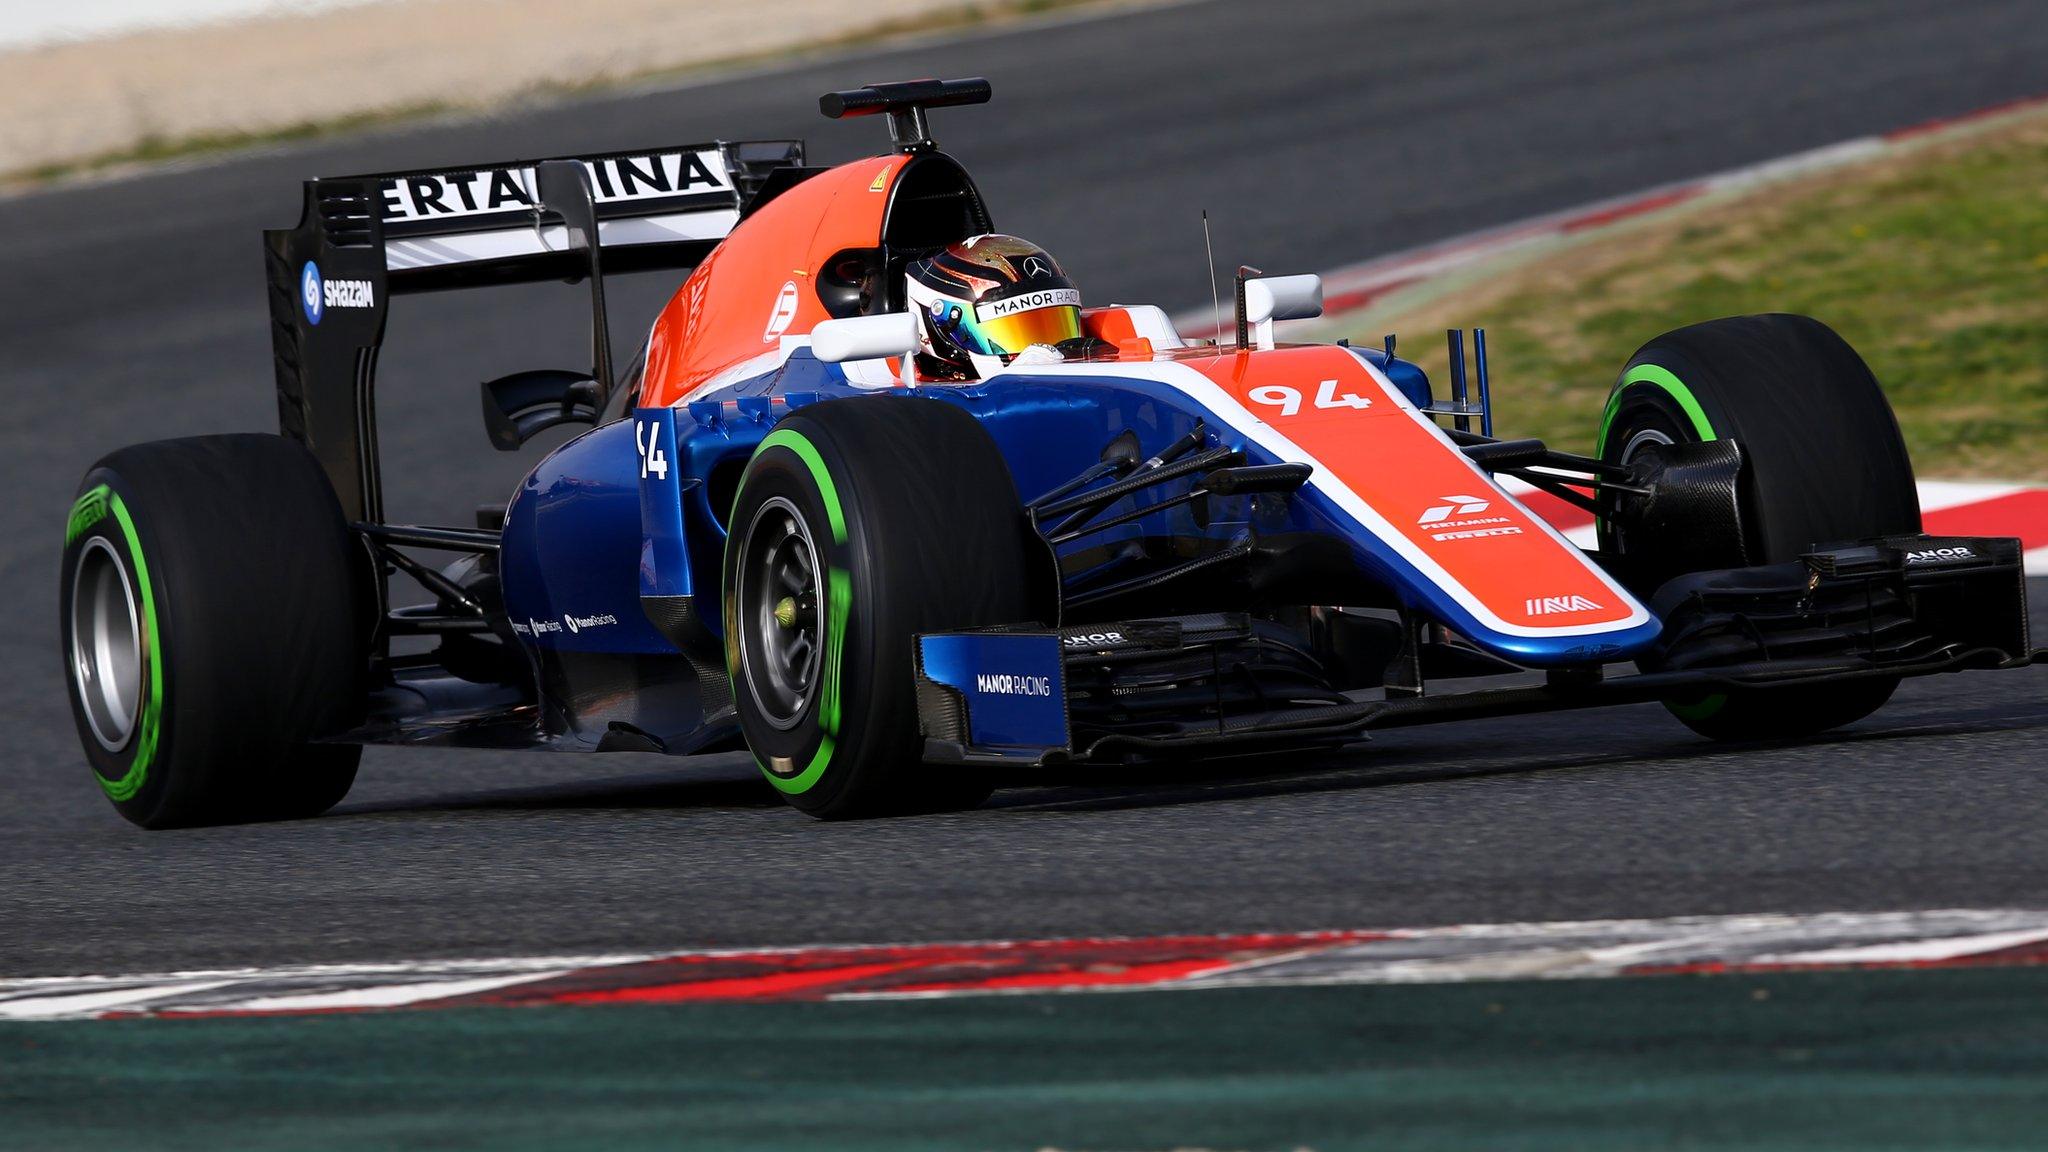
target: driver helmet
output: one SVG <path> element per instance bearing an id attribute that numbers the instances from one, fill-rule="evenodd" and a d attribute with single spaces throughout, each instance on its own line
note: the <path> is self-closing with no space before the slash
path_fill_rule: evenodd
<path id="1" fill-rule="evenodd" d="M 947 246 L 933 255 L 912 262 L 907 269 L 907 297 L 920 322 L 919 369 L 940 378 L 980 379 L 1039 345 L 1059 352 L 1059 346 L 1082 338 L 1079 291 L 1045 250 L 1023 239 L 1003 234 L 982 234 Z"/>

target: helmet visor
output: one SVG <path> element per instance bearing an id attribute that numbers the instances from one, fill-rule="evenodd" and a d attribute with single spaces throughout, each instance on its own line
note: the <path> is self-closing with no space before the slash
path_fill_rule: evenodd
<path id="1" fill-rule="evenodd" d="M 1080 308 L 1072 306 L 1055 306 L 1017 313 L 993 319 L 977 321 L 974 326 L 987 354 L 1013 357 L 1035 344 L 1054 345 L 1081 336 Z"/>
<path id="2" fill-rule="evenodd" d="M 978 305 L 973 318 L 963 325 L 972 342 L 981 345 L 973 350 L 991 355 L 1015 356 L 1035 344 L 1055 345 L 1081 335 L 1079 293 L 1070 287 L 1032 292 Z"/>

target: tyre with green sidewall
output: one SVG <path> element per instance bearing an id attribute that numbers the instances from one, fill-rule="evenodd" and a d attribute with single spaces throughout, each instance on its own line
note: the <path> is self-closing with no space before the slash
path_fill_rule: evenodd
<path id="1" fill-rule="evenodd" d="M 1597 452 L 1606 463 L 1623 463 L 1645 444 L 1733 439 L 1744 455 L 1738 491 L 1743 533 L 1720 547 L 1725 567 L 1795 561 L 1816 545 L 1920 530 L 1920 512 L 1912 467 L 1895 416 L 1869 367 L 1847 342 L 1821 321 L 1800 315 L 1766 314 L 1713 320 L 1668 332 L 1644 345 L 1627 364 L 1604 407 Z M 1726 740 L 1789 738 L 1816 733 L 1858 720 L 1879 708 L 1898 685 L 1894 677 L 1831 684 L 1696 694 L 1664 701 L 1671 713 L 1701 735 Z M 1599 528 L 1601 548 L 1662 576 L 1651 541 L 1634 541 L 1604 516 Z M 1655 588 L 1632 588 L 1646 599 Z"/>
<path id="2" fill-rule="evenodd" d="M 924 765 L 915 702 L 912 641 L 915 634 L 1025 622 L 1032 619 L 1030 532 L 1008 470 L 995 443 L 972 415 L 943 399 L 876 395 L 806 405 L 779 422 L 753 455 L 740 479 L 725 556 L 723 583 L 727 663 L 742 729 L 763 774 L 789 804 L 818 818 L 836 819 L 971 807 L 987 797 L 992 783 L 975 769 Z M 815 598 L 801 614 L 790 607 L 794 628 L 813 628 L 823 653 L 808 692 L 779 698 L 758 669 L 767 662 L 764 633 L 781 626 L 763 617 L 755 557 L 765 556 L 762 534 L 786 531 L 798 521 L 816 553 Z"/>
<path id="3" fill-rule="evenodd" d="M 68 518 L 60 582 L 60 630 L 67 688 L 82 745 L 99 789 L 125 818 L 150 829 L 315 816 L 343 798 L 354 780 L 360 747 L 313 742 L 359 724 L 366 697 L 369 599 L 367 556 L 351 537 L 327 478 L 302 446 L 272 434 L 194 437 L 135 445 L 104 456 L 86 475 Z M 140 660 L 139 689 L 124 739 L 109 740 L 86 710 L 87 680 L 73 644 L 79 579 L 117 578 L 129 601 Z"/>

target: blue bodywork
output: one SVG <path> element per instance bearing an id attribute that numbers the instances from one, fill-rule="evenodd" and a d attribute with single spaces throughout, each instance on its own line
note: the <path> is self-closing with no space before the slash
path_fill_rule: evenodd
<path id="1" fill-rule="evenodd" d="M 822 399 L 875 393 L 800 347 L 778 369 L 723 389 L 681 408 L 644 408 L 566 444 L 533 470 L 510 505 L 503 537 L 503 588 L 509 616 L 539 651 L 661 655 L 676 649 L 642 612 L 642 597 L 688 597 L 696 618 L 713 637 L 720 635 L 720 564 L 726 534 L 713 500 L 719 468 L 737 469 L 784 414 Z M 1004 453 L 1020 497 L 1030 502 L 1095 463 L 1104 444 L 1128 428 L 1148 455 L 1203 426 L 1212 445 L 1231 435 L 1229 424 L 1170 386 L 1106 372 L 1101 376 L 1008 374 L 988 384 L 885 389 L 891 397 L 937 399 L 963 406 L 978 417 Z M 1218 499 L 1202 523 L 1187 504 L 1170 507 L 1097 535 L 1089 545 L 1134 538 L 1202 538 L 1224 544 L 1252 527 L 1261 538 L 1300 533 L 1333 536 L 1349 542 L 1359 568 L 1387 587 L 1401 604 L 1437 619 L 1490 651 L 1527 666 L 1562 666 L 1626 658 L 1655 640 L 1658 621 L 1595 637 L 1518 637 L 1491 631 L 1383 542 L 1352 527 L 1332 501 L 1310 486 L 1286 500 Z M 1417 366 L 1356 348 L 1419 406 L 1429 403 L 1428 382 Z M 1256 444 L 1236 443 L 1251 465 L 1280 462 Z M 1174 493 L 1148 490 L 1135 499 L 1156 503 Z M 1089 572 L 1068 573 L 1084 583 Z"/>
<path id="2" fill-rule="evenodd" d="M 1063 655 L 1059 637 L 1054 633 L 932 634 L 918 638 L 918 674 L 960 695 L 967 718 L 966 743 L 980 750 L 1065 748 L 1069 742 Z"/>

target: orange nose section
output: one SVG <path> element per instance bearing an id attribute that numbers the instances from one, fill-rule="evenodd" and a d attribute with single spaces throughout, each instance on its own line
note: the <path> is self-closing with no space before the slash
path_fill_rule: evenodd
<path id="1" fill-rule="evenodd" d="M 1477 469 L 1452 442 L 1396 390 L 1346 349 L 1304 346 L 1238 354 L 1189 362 L 1229 394 L 1251 418 L 1268 426 L 1318 469 L 1312 481 L 1459 600 L 1481 623 L 1511 635 L 1551 635 L 1589 631 L 1645 620 L 1646 612 L 1581 553 Z"/>

